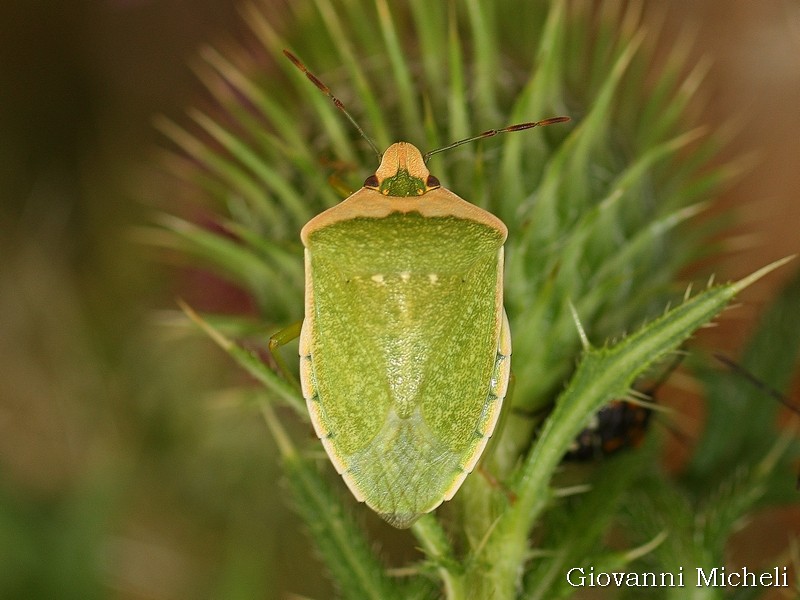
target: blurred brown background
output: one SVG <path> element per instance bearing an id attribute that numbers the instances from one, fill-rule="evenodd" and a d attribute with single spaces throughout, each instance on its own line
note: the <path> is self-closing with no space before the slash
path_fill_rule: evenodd
<path id="1" fill-rule="evenodd" d="M 323 595 L 327 589 L 305 565 L 306 541 L 283 503 L 272 461 L 273 447 L 255 411 L 244 414 L 223 402 L 201 400 L 208 389 L 219 387 L 233 367 L 212 348 L 171 339 L 151 321 L 154 308 L 171 308 L 181 286 L 153 255 L 131 239 L 131 228 L 146 223 L 164 191 L 157 172 L 147 166 L 160 139 L 151 124 L 155 114 L 180 118 L 185 107 L 204 97 L 188 65 L 200 43 L 223 41 L 243 30 L 234 2 L 207 0 L 6 0 L 0 4 L 0 596 L 47 598 L 274 598 L 287 588 L 308 595 Z M 800 248 L 800 2 L 788 0 L 676 0 L 644 2 L 650 19 L 666 21 L 663 44 L 674 43 L 682 27 L 697 31 L 692 56 L 713 60 L 699 112 L 714 132 L 734 123 L 741 129 L 721 160 L 756 151 L 760 162 L 725 194 L 716 210 L 737 211 L 742 220 L 716 269 L 719 279 L 735 278 Z M 702 333 L 701 343 L 735 353 L 763 304 L 798 265 L 777 272 L 743 296 L 740 308 L 727 312 L 720 327 Z M 788 511 L 775 527 L 792 526 Z"/>

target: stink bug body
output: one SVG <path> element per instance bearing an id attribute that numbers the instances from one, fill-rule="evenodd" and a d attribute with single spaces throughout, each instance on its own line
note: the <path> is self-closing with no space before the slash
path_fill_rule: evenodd
<path id="1" fill-rule="evenodd" d="M 498 218 L 442 187 L 427 169 L 423 155 L 412 145 L 399 141 L 385 150 L 375 174 L 367 178 L 363 188 L 306 223 L 300 234 L 305 250 L 305 315 L 300 336 L 300 376 L 312 423 L 330 459 L 356 498 L 364 502 L 391 524 L 402 529 L 453 496 L 477 463 L 495 427 L 509 381 L 511 345 L 508 323 L 503 307 L 503 247 L 508 229 Z M 475 138 L 568 120 L 557 118 L 486 132 Z M 354 121 L 325 86 L 288 52 L 287 56 Z"/>

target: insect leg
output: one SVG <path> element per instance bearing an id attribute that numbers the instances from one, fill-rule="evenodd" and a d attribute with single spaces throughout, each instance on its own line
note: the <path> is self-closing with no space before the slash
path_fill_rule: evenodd
<path id="1" fill-rule="evenodd" d="M 297 321 L 282 329 L 271 336 L 269 340 L 268 347 L 270 354 L 275 362 L 278 369 L 285 379 L 299 388 L 299 383 L 292 373 L 287 367 L 286 363 L 278 349 L 283 346 L 299 337 L 302 325 L 302 321 Z"/>

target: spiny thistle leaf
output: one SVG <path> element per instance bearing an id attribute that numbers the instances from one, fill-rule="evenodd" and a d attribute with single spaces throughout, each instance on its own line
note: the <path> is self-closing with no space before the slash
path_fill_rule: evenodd
<path id="1" fill-rule="evenodd" d="M 710 321 L 723 310 L 734 296 L 757 279 L 785 263 L 785 259 L 766 267 L 741 281 L 710 289 L 676 307 L 615 345 L 586 351 L 566 390 L 559 396 L 554 410 L 546 421 L 537 441 L 526 458 L 511 487 L 517 497 L 515 503 L 503 512 L 492 532 L 482 557 L 489 565 L 486 570 L 490 573 L 492 588 L 497 597 L 512 597 L 519 584 L 519 566 L 528 550 L 528 533 L 552 496 L 549 482 L 567 450 L 590 416 L 611 400 L 625 396 L 636 378 L 651 365 L 678 348 L 697 329 Z"/>

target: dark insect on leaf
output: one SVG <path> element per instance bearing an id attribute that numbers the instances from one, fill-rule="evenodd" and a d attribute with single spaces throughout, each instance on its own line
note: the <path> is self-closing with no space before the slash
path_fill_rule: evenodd
<path id="1" fill-rule="evenodd" d="M 564 460 L 580 462 L 593 460 L 612 455 L 625 449 L 638 447 L 642 442 L 649 426 L 654 408 L 650 406 L 655 400 L 636 402 L 622 399 L 611 401 L 596 414 L 591 423 L 579 433 L 570 449 L 564 456 Z M 669 364 L 655 382 L 654 381 L 643 394 L 651 398 L 683 360 L 684 354 L 681 353 Z"/>
<path id="2" fill-rule="evenodd" d="M 570 461 L 588 461 L 610 455 L 627 448 L 634 448 L 640 445 L 646 433 L 652 414 L 653 409 L 644 405 L 624 400 L 617 400 L 610 403 L 601 409 L 595 416 L 592 423 L 581 431 L 575 440 L 572 448 L 565 454 L 564 459 Z"/>

